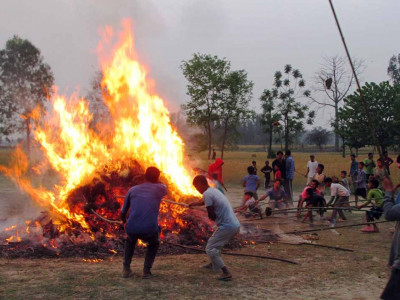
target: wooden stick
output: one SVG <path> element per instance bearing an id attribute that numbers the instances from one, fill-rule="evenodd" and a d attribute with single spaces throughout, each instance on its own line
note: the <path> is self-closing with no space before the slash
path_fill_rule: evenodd
<path id="1" fill-rule="evenodd" d="M 190 208 L 189 205 L 190 204 L 177 202 L 170 200 L 166 199 L 162 199 L 161 201 L 176 205 L 183 206 L 189 208 Z M 120 195 L 118 195 L 114 197 L 118 198 L 125 198 L 125 196 Z"/>
<path id="2" fill-rule="evenodd" d="M 297 234 L 302 233 L 315 232 L 328 230 L 346 228 L 359 226 L 366 225 L 370 225 L 374 224 L 392 222 L 390 221 L 378 221 L 374 222 L 370 222 L 360 223 L 355 224 L 347 225 L 333 227 L 314 229 L 300 231 L 296 231 L 286 232 L 283 234 Z"/>
<path id="3" fill-rule="evenodd" d="M 111 223 L 119 224 L 122 225 L 123 223 L 122 221 L 118 220 L 111 220 L 106 218 L 102 216 L 92 209 L 91 208 L 91 212 L 95 214 L 96 216 L 104 221 Z"/>
<path id="4" fill-rule="evenodd" d="M 284 262 L 291 264 L 293 264 L 298 265 L 299 263 L 290 260 L 279 258 L 266 256 L 252 255 L 248 254 L 236 253 L 223 251 L 220 253 L 227 255 L 243 257 L 250 257 L 257 258 L 266 259 Z M 207 252 L 203 249 L 198 248 L 194 247 L 187 246 L 175 243 L 166 241 L 162 241 L 165 243 L 183 248 L 200 252 L 204 253 Z"/>
<path id="5" fill-rule="evenodd" d="M 278 241 L 278 243 L 290 245 L 297 245 L 301 246 L 304 245 L 318 247 L 331 249 L 348 252 L 353 252 L 355 251 L 351 249 L 334 246 L 320 244 L 316 244 L 308 242 L 293 243 L 283 242 Z"/>

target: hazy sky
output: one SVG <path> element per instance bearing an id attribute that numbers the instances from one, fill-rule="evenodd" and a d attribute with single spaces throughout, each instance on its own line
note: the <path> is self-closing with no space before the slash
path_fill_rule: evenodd
<path id="1" fill-rule="evenodd" d="M 94 52 L 99 39 L 98 29 L 104 25 L 119 26 L 122 18 L 132 18 L 136 42 L 136 48 L 140 59 L 150 70 L 149 76 L 156 80 L 156 90 L 166 101 L 169 108 L 174 111 L 188 99 L 186 95 L 186 82 L 179 67 L 182 60 L 190 59 L 194 51 L 225 57 L 232 62 L 232 69 L 245 69 L 255 84 L 252 106 L 256 111 L 260 109 L 258 99 L 263 89 L 271 87 L 274 72 L 288 63 L 301 70 L 309 86 L 323 56 L 345 55 L 327 0 L 117 0 L 0 0 L 0 46 L 4 48 L 6 40 L 15 34 L 28 39 L 40 49 L 46 61 L 53 70 L 57 84 L 63 91 L 72 91 L 79 87 L 82 94 L 86 93 L 93 73 L 99 69 L 98 60 Z M 362 76 L 363 81 L 382 81 L 388 79 L 386 72 L 389 58 L 400 51 L 400 0 L 333 0 L 352 56 L 365 60 L 367 68 Z M 332 112 L 328 109 L 318 111 L 317 125 L 328 125 Z"/>

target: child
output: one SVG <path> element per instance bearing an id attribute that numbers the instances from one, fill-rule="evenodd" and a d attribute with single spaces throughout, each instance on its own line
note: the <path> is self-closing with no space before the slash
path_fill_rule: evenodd
<path id="1" fill-rule="evenodd" d="M 300 217 L 302 208 L 303 208 L 303 203 L 306 202 L 307 194 L 307 189 L 311 188 L 313 192 L 314 193 L 319 196 L 321 196 L 321 192 L 318 189 L 319 183 L 317 180 L 313 179 L 310 184 L 310 185 L 305 187 L 303 191 L 300 195 L 300 198 L 298 204 L 298 213 L 297 217 Z"/>
<path id="2" fill-rule="evenodd" d="M 315 174 L 313 179 L 317 180 L 319 184 L 318 189 L 321 193 L 323 195 L 325 190 L 325 186 L 324 181 L 326 177 L 324 173 L 323 175 L 324 168 L 324 165 L 322 164 L 318 164 L 317 169 L 317 173 Z"/>
<path id="3" fill-rule="evenodd" d="M 271 179 L 271 172 L 273 171 L 271 167 L 269 165 L 269 161 L 267 161 L 266 160 L 265 165 L 260 171 L 265 174 L 265 180 L 264 185 L 265 189 L 269 188 Z"/>
<path id="4" fill-rule="evenodd" d="M 254 214 L 258 214 L 262 220 L 262 214 L 261 209 L 259 206 L 259 201 L 256 201 L 253 197 L 253 193 L 251 192 L 245 192 L 244 197 L 244 205 L 236 209 L 235 212 L 244 213 L 246 217 L 250 216 Z M 248 209 L 250 214 L 246 214 L 246 213 Z"/>
<path id="5" fill-rule="evenodd" d="M 373 207 L 368 211 L 366 211 L 366 218 L 367 222 L 372 222 L 376 219 L 379 219 L 383 213 L 383 197 L 384 195 L 381 189 L 379 189 L 379 181 L 376 179 L 372 179 L 369 183 L 369 191 L 367 197 L 367 199 L 365 203 L 356 208 L 361 209 L 371 203 L 371 201 L 374 201 Z M 369 233 L 380 232 L 376 224 L 371 225 L 367 225 L 360 231 Z"/>
<path id="6" fill-rule="evenodd" d="M 260 197 L 259 201 L 261 201 L 269 197 L 269 204 L 271 209 L 275 209 L 276 208 L 281 209 L 285 208 L 285 204 L 286 204 L 286 208 L 290 207 L 285 202 L 286 195 L 282 187 L 281 186 L 281 181 L 278 179 L 276 179 L 272 188 L 267 191 L 266 194 L 261 197 Z"/>
<path id="7" fill-rule="evenodd" d="M 280 170 L 280 166 L 279 164 L 275 164 L 274 169 L 275 173 L 274 177 L 275 175 L 275 181 L 278 180 L 282 181 L 282 174 Z"/>
<path id="8" fill-rule="evenodd" d="M 359 162 L 358 165 L 359 170 L 358 168 L 357 176 L 353 183 L 354 183 L 355 193 L 355 206 L 358 206 L 358 197 L 360 196 L 364 198 L 365 199 L 367 194 L 366 187 L 366 174 L 363 169 L 364 167 L 364 162 Z"/>
<path id="9" fill-rule="evenodd" d="M 338 209 L 334 209 L 332 213 L 331 218 L 327 219 L 331 222 L 330 226 L 335 228 L 336 220 L 336 216 L 338 212 L 341 219 L 342 220 L 346 220 L 346 218 L 342 209 L 345 204 L 348 200 L 350 193 L 346 188 L 341 185 L 337 183 L 333 183 L 331 178 L 326 178 L 324 182 L 327 187 L 330 187 L 331 191 L 331 198 L 332 196 L 330 203 L 336 197 L 338 198 L 334 206 L 335 207 L 340 208 Z"/>
<path id="10" fill-rule="evenodd" d="M 325 199 L 321 196 L 315 193 L 312 188 L 307 188 L 305 191 L 305 195 L 306 207 L 308 210 L 304 217 L 302 221 L 303 223 L 308 217 L 310 220 L 310 226 L 313 226 L 313 219 L 312 208 L 320 208 L 324 207 L 325 201 Z M 322 217 L 323 213 L 323 209 L 319 209 L 319 217 Z"/>
<path id="11" fill-rule="evenodd" d="M 346 177 L 347 176 L 347 172 L 344 170 L 342 170 L 340 176 L 341 178 L 340 183 L 350 191 L 350 184 Z"/>
<path id="12" fill-rule="evenodd" d="M 255 200 L 258 200 L 258 196 L 257 191 L 260 185 L 260 180 L 258 176 L 256 175 L 255 174 L 255 170 L 253 166 L 249 166 L 247 169 L 248 173 L 248 175 L 244 177 L 243 182 L 243 187 L 245 188 L 245 192 L 252 192 L 253 196 Z M 244 203 L 244 198 L 243 201 Z"/>

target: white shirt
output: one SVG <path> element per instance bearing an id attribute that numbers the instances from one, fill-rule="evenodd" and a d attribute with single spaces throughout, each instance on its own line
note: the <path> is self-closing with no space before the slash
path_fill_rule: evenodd
<path id="1" fill-rule="evenodd" d="M 331 190 L 331 196 L 349 197 L 350 196 L 350 192 L 342 185 L 337 183 L 332 183 L 330 188 Z"/>
<path id="2" fill-rule="evenodd" d="M 309 170 L 308 177 L 312 178 L 316 174 L 316 170 L 318 165 L 318 163 L 319 162 L 315 161 L 314 162 L 308 161 L 307 166 Z"/>

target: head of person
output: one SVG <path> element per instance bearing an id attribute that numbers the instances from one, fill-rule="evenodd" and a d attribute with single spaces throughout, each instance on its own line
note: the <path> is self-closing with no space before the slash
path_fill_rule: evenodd
<path id="1" fill-rule="evenodd" d="M 379 181 L 375 178 L 373 178 L 369 180 L 368 185 L 369 189 L 375 189 L 379 187 Z"/>
<path id="2" fill-rule="evenodd" d="M 197 175 L 193 180 L 193 185 L 199 193 L 203 194 L 209 187 L 209 185 L 207 179 L 204 175 Z"/>
<path id="3" fill-rule="evenodd" d="M 330 187 L 333 182 L 332 178 L 328 177 L 324 180 L 324 182 L 325 186 Z"/>
<path id="4" fill-rule="evenodd" d="M 345 178 L 347 176 L 347 172 L 344 170 L 342 170 L 340 174 L 341 178 Z"/>
<path id="5" fill-rule="evenodd" d="M 382 168 L 383 167 L 383 163 L 381 159 L 379 158 L 377 161 L 377 166 L 378 168 Z"/>
<path id="6" fill-rule="evenodd" d="M 256 161 L 252 161 L 252 164 L 255 168 L 256 164 Z"/>
<path id="7" fill-rule="evenodd" d="M 332 182 L 335 183 L 339 183 L 339 180 L 337 176 L 332 176 L 331 179 L 332 177 Z"/>
<path id="8" fill-rule="evenodd" d="M 291 156 L 291 149 L 290 151 L 289 149 L 285 151 L 285 156 L 287 157 Z"/>
<path id="9" fill-rule="evenodd" d="M 269 166 L 269 161 L 267 161 L 269 160 L 265 161 L 265 166 Z"/>
<path id="10" fill-rule="evenodd" d="M 158 168 L 154 167 L 149 167 L 146 169 L 145 176 L 145 180 L 148 182 L 154 183 L 158 183 L 159 182 L 160 172 Z"/>
<path id="11" fill-rule="evenodd" d="M 353 162 L 355 159 L 355 154 L 351 154 L 350 157 Z"/>
<path id="12" fill-rule="evenodd" d="M 222 167 L 220 166 L 224 165 L 224 161 L 220 158 L 216 158 L 215 165 L 218 167 Z"/>
<path id="13" fill-rule="evenodd" d="M 363 169 L 365 164 L 363 163 L 365 162 L 360 162 L 359 161 L 358 166 L 361 171 Z"/>
<path id="14" fill-rule="evenodd" d="M 252 198 L 253 197 L 253 193 L 249 191 L 248 191 L 244 193 L 244 198 L 246 201 Z"/>
<path id="15" fill-rule="evenodd" d="M 276 191 L 277 190 L 279 189 L 281 185 L 281 181 L 278 179 L 277 178 L 274 182 L 273 187 Z"/>
<path id="16" fill-rule="evenodd" d="M 318 164 L 317 169 L 316 170 L 318 174 L 321 174 L 324 170 L 324 165 L 322 164 Z"/>
<path id="17" fill-rule="evenodd" d="M 319 182 L 318 181 L 314 179 L 315 180 L 312 180 L 310 184 L 310 188 L 314 189 L 313 190 L 317 189 L 318 185 L 319 187 Z"/>
<path id="18" fill-rule="evenodd" d="M 388 153 L 389 152 L 385 151 L 384 150 L 383 155 L 385 158 L 388 157 Z"/>
<path id="19" fill-rule="evenodd" d="M 312 154 L 311 156 L 310 154 L 310 161 L 313 162 L 314 162 L 315 158 L 316 157 Z"/>
<path id="20" fill-rule="evenodd" d="M 372 160 L 373 158 L 373 153 L 368 153 L 368 159 Z"/>
<path id="21" fill-rule="evenodd" d="M 275 172 L 276 171 L 280 170 L 280 165 L 279 164 L 275 164 L 274 167 Z"/>
<path id="22" fill-rule="evenodd" d="M 255 174 L 255 168 L 253 166 L 249 166 L 247 169 L 248 174 L 251 175 Z"/>
<path id="23" fill-rule="evenodd" d="M 312 188 L 307 188 L 305 191 L 305 195 L 307 200 L 308 199 L 312 197 L 313 195 L 313 190 Z"/>
<path id="24" fill-rule="evenodd" d="M 283 158 L 283 152 L 279 150 L 276 154 L 277 159 L 280 160 Z"/>

